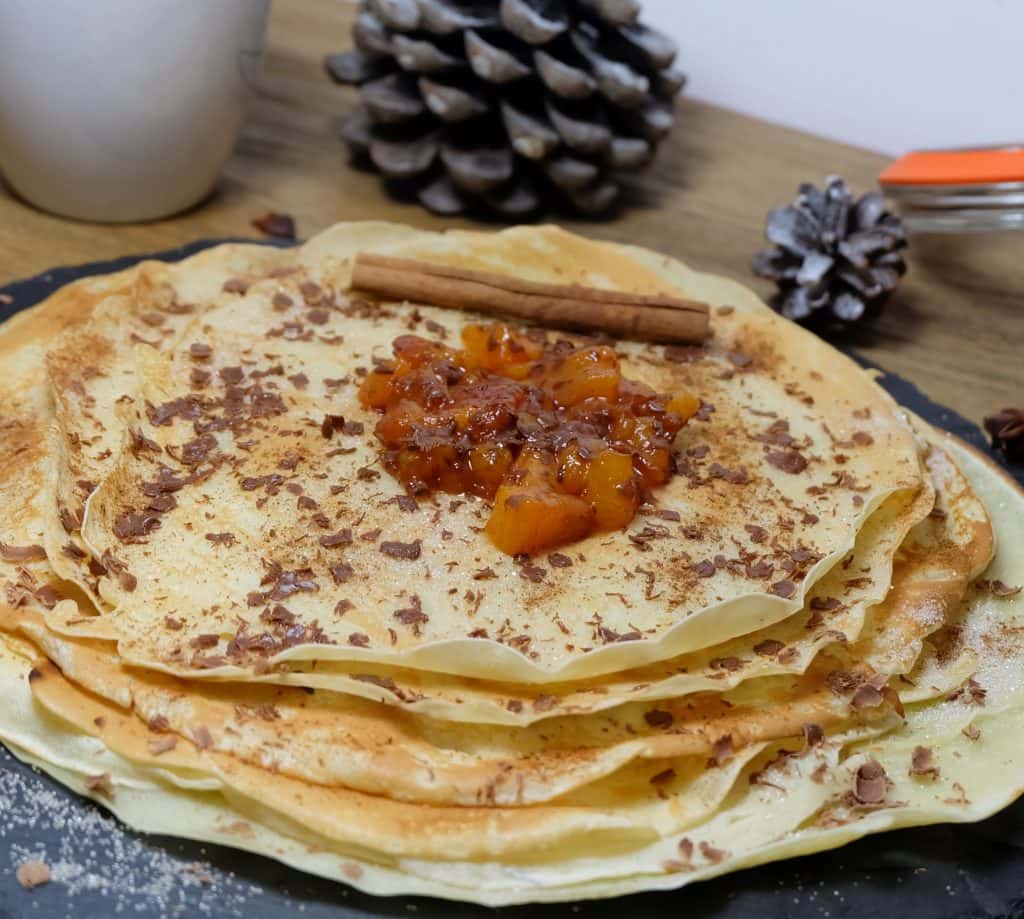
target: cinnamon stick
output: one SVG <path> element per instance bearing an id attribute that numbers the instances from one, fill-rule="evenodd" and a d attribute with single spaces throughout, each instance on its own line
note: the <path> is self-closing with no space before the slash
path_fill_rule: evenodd
<path id="1" fill-rule="evenodd" d="M 617 337 L 651 341 L 694 344 L 703 342 L 710 333 L 708 304 L 663 294 L 643 295 L 581 286 L 539 283 L 502 275 L 368 253 L 358 253 L 353 266 L 351 288 L 391 301 L 405 301 L 490 314 L 501 314 L 542 324 L 580 330 L 605 332 Z"/>

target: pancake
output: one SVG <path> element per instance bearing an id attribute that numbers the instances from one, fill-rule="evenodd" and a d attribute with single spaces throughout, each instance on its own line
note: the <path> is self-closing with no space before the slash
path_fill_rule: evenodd
<path id="1" fill-rule="evenodd" d="M 581 714 L 602 711 L 628 701 L 654 700 L 704 691 L 725 691 L 748 679 L 776 674 L 803 672 L 822 647 L 859 638 L 868 607 L 884 599 L 889 589 L 888 571 L 894 551 L 917 520 L 935 505 L 935 492 L 930 479 L 914 498 L 890 498 L 861 529 L 848 566 L 837 566 L 814 586 L 804 610 L 780 623 L 733 640 L 656 664 L 579 682 L 530 685 L 487 682 L 422 671 L 353 662 L 287 662 L 249 680 L 333 690 L 400 706 L 411 712 L 449 720 L 502 724 L 527 724 L 564 714 Z M 74 609 L 57 609 L 46 615 L 48 628 L 72 638 L 95 633 L 95 623 Z M 217 670 L 195 672 L 192 668 L 166 668 L 170 673 L 195 679 L 224 679 Z M 940 525 L 953 526 L 959 520 L 957 503 Z M 936 589 L 953 590 L 953 582 L 942 582 Z M 912 576 L 914 565 L 906 564 L 903 574 Z M 959 595 L 943 598 L 955 605 L 963 591 Z M 863 579 L 864 571 L 875 571 L 875 577 Z"/>
<path id="2" fill-rule="evenodd" d="M 552 229 L 438 236 L 382 225 L 348 225 L 289 251 L 227 246 L 171 267 L 153 264 L 70 288 L 0 330 L 0 352 L 18 372 L 5 386 L 0 457 L 0 737 L 14 753 L 115 811 L 132 827 L 246 848 L 377 894 L 418 893 L 492 904 L 566 900 L 676 887 L 716 874 L 828 847 L 894 826 L 983 818 L 1022 790 L 1014 730 L 1024 726 L 1024 599 L 1005 587 L 1024 577 L 1023 494 L 988 463 L 895 406 L 867 373 L 770 313 L 743 289 L 644 251 L 587 242 Z M 486 502 L 436 494 L 411 506 L 387 472 L 375 476 L 374 416 L 357 403 L 354 382 L 403 330 L 452 339 L 469 317 L 411 304 L 365 304 L 344 293 L 351 254 L 364 250 L 645 293 L 672 291 L 713 304 L 714 341 L 702 350 L 619 343 L 626 375 L 665 391 L 697 392 L 706 407 L 677 438 L 680 471 L 626 530 L 593 536 L 560 550 L 569 563 L 504 557 L 480 533 Z M 363 423 L 323 434 L 324 414 Z M 419 540 L 419 554 L 380 551 Z M 349 528 L 352 540 L 319 538 Z"/>
<path id="3" fill-rule="evenodd" d="M 765 627 L 801 609 L 807 590 L 848 553 L 866 519 L 892 495 L 917 493 L 923 478 L 917 442 L 908 424 L 863 372 L 754 302 L 715 317 L 715 342 L 697 359 L 680 366 L 655 347 L 620 344 L 627 376 L 664 391 L 683 384 L 715 409 L 684 430 L 677 445 L 685 472 L 657 490 L 658 511 L 681 519 L 640 518 L 627 530 L 592 537 L 572 545 L 573 568 L 557 568 L 538 558 L 524 567 L 477 537 L 485 505 L 476 499 L 425 501 L 411 514 L 396 501 L 398 485 L 375 470 L 374 417 L 357 403 L 353 381 L 408 328 L 454 338 L 465 316 L 397 303 L 370 310 L 344 296 L 350 251 L 325 238 L 310 245 L 338 253 L 296 273 L 253 284 L 244 295 L 200 315 L 174 354 L 139 353 L 139 396 L 127 410 L 130 431 L 110 472 L 89 499 L 82 534 L 94 558 L 110 563 L 95 585 L 111 613 L 95 623 L 97 636 L 113 620 L 122 657 L 144 666 L 180 666 L 191 661 L 190 642 L 219 638 L 200 655 L 199 667 L 227 666 L 230 640 L 267 632 L 259 595 L 287 597 L 287 609 L 310 631 L 260 664 L 289 660 L 360 660 L 467 676 L 535 683 L 599 675 L 668 658 Z M 449 246 L 506 255 L 506 271 L 519 271 L 523 241 L 530 239 L 530 271 L 562 272 L 569 252 L 584 278 L 618 267 L 620 287 L 667 286 L 663 277 L 559 232 L 543 230 L 452 237 Z M 340 445 L 319 431 L 327 410 L 364 426 Z M 158 516 L 147 511 L 159 475 L 172 477 L 176 507 Z M 198 361 L 211 380 L 196 390 L 187 382 Z M 325 549 L 320 540 L 349 533 L 352 543 Z M 164 628 L 167 618 L 183 624 L 179 631 Z M 408 245 L 390 252 L 420 254 Z"/>
<path id="4" fill-rule="evenodd" d="M 624 705 L 597 715 L 555 718 L 527 728 L 447 722 L 400 713 L 392 707 L 341 694 L 309 693 L 296 689 L 215 684 L 196 687 L 177 680 L 122 669 L 113 653 L 57 639 L 23 611 L 17 623 L 3 623 L 23 630 L 75 683 L 136 713 L 146 723 L 191 739 L 200 732 L 209 747 L 276 772 L 327 785 L 339 785 L 400 800 L 467 805 L 486 803 L 513 806 L 547 801 L 615 772 L 632 761 L 695 757 L 700 770 L 718 753 L 728 758 L 752 745 L 798 735 L 809 723 L 832 735 L 862 725 L 892 723 L 899 701 L 883 683 L 867 705 L 854 691 L 875 676 L 847 658 L 822 655 L 804 676 L 752 679 L 729 693 L 710 693 L 646 704 Z M 847 681 L 837 692 L 836 679 Z"/>
<path id="5" fill-rule="evenodd" d="M 288 830 L 289 835 L 272 851 L 289 862 L 376 892 L 424 892 L 493 904 L 617 895 L 638 890 L 671 888 L 748 865 L 833 847 L 872 831 L 944 820 L 978 820 L 1004 805 L 1022 790 L 1015 749 L 1015 728 L 1024 726 L 1024 702 L 1017 677 L 1024 652 L 1017 636 L 1024 612 L 1020 597 L 1000 598 L 973 590 L 958 618 L 962 642 L 982 650 L 974 685 L 984 689 L 983 705 L 976 702 L 977 691 L 944 693 L 936 700 L 908 709 L 906 726 L 887 735 L 780 756 L 774 747 L 749 763 L 711 817 L 678 833 L 618 854 L 602 852 L 597 832 L 593 850 L 584 856 L 535 845 L 533 858 L 451 860 L 460 850 L 452 847 L 446 860 L 375 855 L 330 840 L 344 824 L 320 819 L 296 787 L 286 809 L 288 817 L 273 817 L 262 785 L 258 820 L 245 770 L 228 763 L 221 772 L 196 762 L 191 750 L 173 750 L 167 771 L 214 774 L 234 787 L 216 807 L 219 829 L 201 837 L 261 849 L 252 841 Z M 109 715 L 117 729 L 105 736 L 105 744 L 136 767 L 153 767 L 156 758 L 140 747 L 148 736 L 140 720 L 120 737 L 123 713 L 80 691 L 51 671 L 32 681 L 38 699 L 62 718 L 70 717 L 88 734 L 98 733 L 93 719 Z M 991 509 L 998 533 L 1017 536 L 1022 498 L 1019 490 L 991 468 L 954 444 L 948 444 Z M 195 809 L 195 793 L 167 792 L 166 786 L 145 805 L 137 800 L 125 805 L 125 813 L 142 813 L 145 825 L 159 826 L 161 812 Z M 864 805 L 849 796 L 868 762 L 883 766 L 888 792 L 881 804 Z M 1007 579 L 1024 564 L 1020 540 L 1006 541 L 986 575 Z M 938 773 L 910 774 L 915 748 L 928 745 Z M 287 839 L 299 839 L 313 851 L 298 860 Z M 232 839 L 224 828 L 241 822 L 252 830 Z M 303 828 L 288 820 L 298 814 L 310 821 Z M 328 852 L 336 859 L 330 869 L 318 855 Z M 200 834 L 212 821 L 199 821 L 192 831 Z M 328 831 L 314 844 L 310 833 Z M 482 833 L 495 824 L 478 820 Z M 175 822 L 168 812 L 164 825 Z"/>

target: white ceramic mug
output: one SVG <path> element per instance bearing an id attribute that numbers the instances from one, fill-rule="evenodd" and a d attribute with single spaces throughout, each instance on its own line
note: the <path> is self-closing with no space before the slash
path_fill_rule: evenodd
<path id="1" fill-rule="evenodd" d="M 129 222 L 156 219 L 190 207 L 209 193 L 237 140 L 264 34 L 269 0 L 0 0 L 0 170 L 15 193 L 39 208 L 65 216 L 100 222 Z"/>

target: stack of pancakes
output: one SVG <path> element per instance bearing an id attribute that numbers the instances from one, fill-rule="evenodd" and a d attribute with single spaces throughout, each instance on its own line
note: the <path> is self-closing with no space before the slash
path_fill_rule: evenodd
<path id="1" fill-rule="evenodd" d="M 6 370 L 0 422 L 1 738 L 16 754 L 103 803 L 133 827 L 241 847 L 378 894 L 419 893 L 492 904 L 594 897 L 680 885 L 752 864 L 831 847 L 887 827 L 981 819 L 1015 798 L 1024 778 L 1014 731 L 1024 725 L 1024 599 L 1013 589 L 1024 577 L 1024 496 L 988 462 L 899 409 L 870 376 L 829 346 L 775 315 L 743 288 L 643 250 L 586 241 L 552 228 L 441 236 L 381 224 L 340 225 L 294 250 L 228 244 L 173 265 L 155 262 L 73 284 L 0 328 Z M 667 393 L 685 389 L 703 402 L 676 442 L 678 475 L 653 493 L 626 531 L 600 534 L 530 558 L 509 558 L 486 540 L 487 501 L 442 493 L 413 501 L 380 465 L 374 414 L 359 404 L 358 385 L 402 333 L 453 343 L 473 316 L 423 305 L 368 302 L 347 289 L 356 252 L 379 252 L 544 281 L 686 296 L 712 304 L 713 338 L 701 348 L 617 342 L 625 375 Z"/>

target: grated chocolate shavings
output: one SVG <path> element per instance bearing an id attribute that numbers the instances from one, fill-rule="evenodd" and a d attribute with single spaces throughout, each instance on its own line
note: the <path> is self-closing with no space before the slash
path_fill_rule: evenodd
<path id="1" fill-rule="evenodd" d="M 398 559 L 411 560 L 416 560 L 420 558 L 422 541 L 418 539 L 409 543 L 405 543 L 397 541 L 385 541 L 380 543 L 379 550 L 382 554 Z"/>
<path id="2" fill-rule="evenodd" d="M 968 679 L 964 685 L 949 696 L 949 699 L 959 701 L 969 705 L 984 706 L 987 692 L 973 677 Z"/>
<path id="3" fill-rule="evenodd" d="M 644 720 L 650 727 L 659 728 L 669 728 L 674 722 L 674 716 L 668 711 L 657 709 L 648 710 L 644 715 Z"/>
<path id="4" fill-rule="evenodd" d="M 886 700 L 882 691 L 887 683 L 886 677 L 880 676 L 864 682 L 856 689 L 850 703 L 853 708 L 858 710 L 879 707 Z"/>
<path id="5" fill-rule="evenodd" d="M 775 656 L 786 647 L 783 642 L 773 639 L 766 639 L 757 643 L 753 649 L 754 653 L 760 656 L 767 657 Z"/>
<path id="6" fill-rule="evenodd" d="M 731 734 L 727 734 L 718 738 L 714 743 L 712 749 L 712 755 L 708 761 L 708 767 L 720 767 L 733 758 L 734 754 L 733 740 Z"/>
<path id="7" fill-rule="evenodd" d="M 746 662 L 740 658 L 733 656 L 721 657 L 711 659 L 708 666 L 712 670 L 735 672 L 743 668 Z"/>
<path id="8" fill-rule="evenodd" d="M 350 564 L 342 562 L 330 566 L 329 570 L 333 580 L 337 584 L 343 584 L 350 580 L 354 573 L 354 569 Z"/>
<path id="9" fill-rule="evenodd" d="M 86 776 L 84 780 L 84 784 L 87 790 L 98 794 L 108 798 L 113 798 L 114 794 L 114 788 L 110 774 L 106 772 L 98 774 Z"/>
<path id="10" fill-rule="evenodd" d="M 728 857 L 729 853 L 725 850 L 711 846 L 707 841 L 701 841 L 698 848 L 702 856 L 709 862 L 713 864 L 719 864 Z"/>
<path id="11" fill-rule="evenodd" d="M 768 451 L 765 455 L 765 460 L 771 465 L 789 474 L 798 474 L 804 471 L 808 465 L 807 459 L 801 454 L 793 450 L 784 451 Z"/>
<path id="12" fill-rule="evenodd" d="M 546 694 L 541 694 L 534 699 L 532 703 L 533 710 L 539 712 L 544 712 L 548 711 L 558 703 L 557 697 Z"/>
<path id="13" fill-rule="evenodd" d="M 764 543 L 768 538 L 770 534 L 765 528 L 755 525 L 747 524 L 745 529 L 749 536 L 751 541 L 756 544 Z"/>
<path id="14" fill-rule="evenodd" d="M 805 723 L 802 727 L 802 731 L 804 739 L 804 749 L 806 750 L 819 745 L 824 741 L 825 735 L 821 726 L 815 723 Z"/>
<path id="15" fill-rule="evenodd" d="M 666 784 L 675 779 L 677 773 L 674 768 L 669 767 L 653 775 L 649 780 L 652 785 L 658 786 Z"/>
<path id="16" fill-rule="evenodd" d="M 860 766 L 854 775 L 853 796 L 857 803 L 867 805 L 879 804 L 884 801 L 888 792 L 888 781 L 886 773 L 882 765 L 872 758 Z"/>
<path id="17" fill-rule="evenodd" d="M 717 570 L 715 565 L 711 560 L 705 559 L 693 564 L 692 569 L 697 576 L 701 578 L 708 578 L 713 576 Z"/>
<path id="18" fill-rule="evenodd" d="M 796 585 L 791 581 L 787 579 L 772 584 L 770 589 L 772 593 L 784 599 L 790 599 L 796 594 Z"/>
<path id="19" fill-rule="evenodd" d="M 975 582 L 976 589 L 989 593 L 998 598 L 1006 598 L 1020 594 L 1022 590 L 1022 586 L 1011 586 L 998 579 L 994 580 L 982 579 Z"/>
<path id="20" fill-rule="evenodd" d="M 410 598 L 410 606 L 397 610 L 393 614 L 393 618 L 403 625 L 409 626 L 416 637 L 421 635 L 421 625 L 429 621 L 429 618 L 422 608 L 422 604 L 418 595 L 412 595 Z"/>
<path id="21" fill-rule="evenodd" d="M 353 542 L 353 536 L 351 528 L 344 528 L 334 533 L 321 536 L 318 540 L 319 544 L 326 548 L 334 548 L 348 546 Z"/>
<path id="22" fill-rule="evenodd" d="M 911 763 L 909 770 L 910 776 L 925 777 L 934 779 L 939 776 L 939 768 L 933 764 L 933 752 L 931 748 L 918 745 L 912 750 Z"/>
<path id="23" fill-rule="evenodd" d="M 521 578 L 535 583 L 539 583 L 545 579 L 546 575 L 546 569 L 542 568 L 527 561 L 519 566 L 519 574 Z"/>
<path id="24" fill-rule="evenodd" d="M 43 561 L 47 558 L 45 550 L 42 546 L 38 545 L 17 546 L 5 544 L 0 540 L 0 557 L 5 561 L 13 563 L 20 563 L 36 561 Z"/>
<path id="25" fill-rule="evenodd" d="M 172 735 L 151 739 L 148 744 L 149 752 L 155 756 L 159 756 L 170 751 L 174 750 L 177 745 L 177 737 Z"/>

